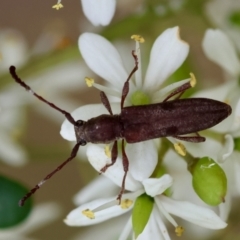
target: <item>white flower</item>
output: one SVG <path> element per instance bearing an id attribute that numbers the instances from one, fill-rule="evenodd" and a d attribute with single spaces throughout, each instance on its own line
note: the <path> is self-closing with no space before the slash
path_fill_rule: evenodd
<path id="1" fill-rule="evenodd" d="M 239 51 L 240 49 L 240 44 L 239 37 L 240 39 L 239 27 L 238 23 L 234 22 L 234 18 L 238 19 L 238 16 L 240 8 L 240 2 L 235 0 L 231 0 L 227 1 L 223 0 L 211 0 L 213 1 L 208 1 L 206 5 L 206 13 L 210 20 L 219 28 L 225 31 L 234 41 Z"/>
<path id="2" fill-rule="evenodd" d="M 228 190 L 225 199 L 225 203 L 219 204 L 220 215 L 223 220 L 227 219 L 231 206 L 231 197 L 240 194 L 239 184 L 238 169 L 240 168 L 239 153 L 234 150 L 234 138 L 240 137 L 240 89 L 238 83 L 240 72 L 240 62 L 236 52 L 235 48 L 227 36 L 221 30 L 210 30 L 212 29 L 206 31 L 203 41 L 203 50 L 208 58 L 223 68 L 225 71 L 227 82 L 215 88 L 198 92 L 194 97 L 200 97 L 198 96 L 214 99 L 228 103 L 232 108 L 232 114 L 225 120 L 211 129 L 214 133 L 224 134 L 224 139 L 221 140 L 212 138 L 208 138 L 205 143 L 200 143 L 196 145 L 188 143 L 185 144 L 189 152 L 195 157 L 202 157 L 202 153 L 217 161 L 226 173 L 228 181 Z"/>
<path id="3" fill-rule="evenodd" d="M 85 15 L 88 19 L 93 25 L 98 26 L 100 25 L 105 26 L 109 24 L 115 12 L 116 4 L 116 0 L 81 0 L 82 4 L 83 11 Z"/>
<path id="4" fill-rule="evenodd" d="M 96 224 L 129 212 L 132 208 L 137 198 L 138 197 L 145 192 L 154 199 L 154 205 L 148 222 L 143 231 L 139 236 L 138 239 L 151 239 L 155 236 L 159 236 L 158 239 L 170 239 L 162 217 L 163 216 L 174 225 L 176 231 L 179 227 L 175 220 L 169 215 L 171 214 L 175 215 L 200 226 L 211 229 L 218 229 L 226 227 L 226 224 L 211 210 L 207 208 L 198 206 L 190 202 L 174 200 L 163 195 L 162 194 L 166 189 L 172 185 L 172 178 L 167 173 L 160 178 L 147 178 L 142 181 L 142 186 L 136 185 L 136 191 L 129 193 L 123 194 L 121 206 L 117 204 L 116 197 L 108 198 L 100 198 L 87 203 L 71 211 L 65 220 L 65 223 L 71 226 L 84 226 Z M 128 238 L 129 235 L 132 234 L 132 227 L 131 218 L 130 218 L 121 233 L 119 239 L 123 240 Z M 88 192 L 84 191 L 87 195 L 92 194 L 96 189 L 96 184 L 99 186 L 96 182 L 88 188 Z M 121 179 L 119 179 L 120 183 Z"/>
<path id="5" fill-rule="evenodd" d="M 189 48 L 188 45 L 179 38 L 179 29 L 177 27 L 166 30 L 158 37 L 154 44 L 151 52 L 150 61 L 144 82 L 142 79 L 141 74 L 140 49 L 137 41 L 136 51 L 139 61 L 139 68 L 135 75 L 135 82 L 130 81 L 130 91 L 124 105 L 131 105 L 131 98 L 135 93 L 139 93 L 151 103 L 162 101 L 172 90 L 184 83 L 189 82 L 189 79 L 181 81 L 161 89 L 160 89 L 163 82 L 180 66 L 187 56 Z M 112 44 L 102 37 L 98 35 L 89 33 L 85 33 L 79 37 L 79 44 L 80 50 L 84 59 L 90 68 L 101 77 L 110 83 L 112 87 L 110 88 L 95 84 L 95 86 L 107 94 L 115 96 L 120 103 L 123 84 L 126 80 L 128 75 L 123 65 L 123 63 L 119 54 Z M 129 170 L 126 181 L 126 190 L 134 190 L 131 186 L 131 182 L 140 181 L 151 175 L 157 163 L 157 147 L 152 139 L 149 141 L 141 142 L 134 144 L 127 144 L 126 151 L 130 163 Z M 71 114 L 76 121 L 78 119 L 87 120 L 91 118 L 108 112 L 102 104 L 85 105 L 77 109 Z M 76 140 L 73 126 L 66 120 L 63 124 L 60 132 L 63 137 L 71 142 Z M 99 158 L 99 151 L 102 151 L 102 160 L 105 161 L 106 157 L 104 153 L 104 146 L 101 147 L 102 150 L 95 148 L 93 144 L 87 144 L 87 155 L 91 163 L 90 156 L 93 154 Z M 111 105 L 114 114 L 119 113 L 120 109 L 119 103 L 115 103 Z M 100 159 L 95 162 L 91 164 L 103 164 Z M 104 175 L 108 174 L 107 170 Z M 115 173 L 118 174 L 118 169 Z M 113 182 L 115 177 L 113 176 Z"/>
<path id="6" fill-rule="evenodd" d="M 129 169 L 126 180 L 125 188 L 132 192 L 123 195 L 122 199 L 130 199 L 133 203 L 140 194 L 146 193 L 154 198 L 154 208 L 146 228 L 138 239 L 147 239 L 154 238 L 155 234 L 165 239 L 169 239 L 168 234 L 159 214 L 160 211 L 177 229 L 177 224 L 168 213 L 174 214 L 199 225 L 210 228 L 216 229 L 225 227 L 226 225 L 213 211 L 193 204 L 188 202 L 175 201 L 161 195 L 172 183 L 172 179 L 168 174 L 158 179 L 153 179 L 149 178 L 156 166 L 158 160 L 157 151 L 157 146 L 153 140 L 148 141 L 126 145 L 126 151 L 129 161 Z M 160 102 L 164 100 L 168 94 L 181 85 L 191 80 L 189 79 L 178 82 L 161 89 L 162 83 L 180 66 L 187 56 L 189 49 L 188 45 L 179 38 L 179 29 L 177 27 L 165 30 L 157 39 L 154 44 L 151 52 L 150 61 L 144 81 L 142 78 L 140 48 L 138 41 L 136 44 L 136 51 L 139 61 L 139 68 L 135 75 L 135 79 L 130 81 L 130 91 L 124 105 L 133 105 L 135 94 L 138 93 L 149 103 Z M 89 33 L 85 33 L 79 37 L 79 45 L 81 53 L 88 66 L 97 74 L 111 85 L 111 88 L 102 86 L 94 83 L 94 86 L 108 94 L 114 96 L 117 102 L 120 102 L 123 84 L 129 75 L 124 68 L 123 63 L 119 54 L 112 44 L 102 37 L 98 35 Z M 123 209 L 117 204 L 116 197 L 109 199 L 104 197 L 84 204 L 69 214 L 65 222 L 70 225 L 87 225 L 101 222 L 127 212 L 132 208 Z M 104 146 L 98 145 L 88 144 L 86 152 L 88 159 L 95 169 L 99 171 L 111 160 L 105 153 Z M 94 104 L 81 107 L 75 110 L 72 115 L 75 120 L 81 119 L 86 120 L 93 117 L 108 112 L 102 104 Z M 102 174 L 110 178 L 116 185 L 121 186 L 124 173 L 122 166 L 122 159 L 118 157 L 116 163 L 108 169 Z M 72 124 L 65 120 L 61 129 L 61 133 L 64 138 L 71 141 L 76 141 L 75 133 Z M 122 232 L 120 239 L 126 239 L 131 231 L 131 224 L 129 220 L 127 225 Z M 119 103 L 111 104 L 114 114 L 120 112 Z M 80 212 L 89 209 L 92 211 L 84 211 L 85 216 Z M 156 225 L 155 217 L 157 218 L 159 225 Z M 103 188 L 98 188 L 98 193 Z M 87 193 L 87 198 L 91 199 Z M 93 183 L 93 187 L 97 186 Z"/>

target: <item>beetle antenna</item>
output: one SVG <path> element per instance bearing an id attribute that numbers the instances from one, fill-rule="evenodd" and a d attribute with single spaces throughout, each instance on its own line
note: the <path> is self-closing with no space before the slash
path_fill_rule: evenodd
<path id="1" fill-rule="evenodd" d="M 20 205 L 18 206 L 22 206 L 24 205 L 26 200 L 34 194 L 42 185 L 56 173 L 62 169 L 66 164 L 76 157 L 78 151 L 81 144 L 82 143 L 76 143 L 71 152 L 70 157 L 66 160 L 53 171 L 49 174 L 42 180 L 33 188 L 21 199 L 20 200 L 18 204 Z"/>
<path id="2" fill-rule="evenodd" d="M 16 68 L 13 66 L 12 65 L 9 69 L 11 75 L 14 80 L 29 92 L 33 94 L 36 97 L 43 102 L 47 104 L 51 107 L 60 112 L 67 118 L 67 120 L 75 126 L 77 125 L 76 121 L 75 121 L 71 115 L 71 114 L 64 110 L 58 107 L 54 104 L 48 101 L 36 93 L 24 82 L 20 79 L 16 73 Z"/>

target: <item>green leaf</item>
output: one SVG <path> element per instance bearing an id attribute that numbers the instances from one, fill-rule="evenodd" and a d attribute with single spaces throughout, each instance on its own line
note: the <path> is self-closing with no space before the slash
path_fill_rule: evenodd
<path id="1" fill-rule="evenodd" d="M 25 207 L 19 207 L 18 204 L 19 200 L 29 191 L 26 188 L 17 182 L 11 179 L 7 178 L 3 176 L 0 176 L 0 228 L 6 228 L 14 226 L 26 219 L 30 212 L 32 207 L 32 203 L 31 199 L 28 200 L 24 206 Z"/>
<path id="2" fill-rule="evenodd" d="M 132 215 L 132 221 L 133 229 L 135 237 L 136 238 L 142 233 L 145 227 L 148 222 L 149 218 L 153 208 L 154 200 L 153 198 L 145 194 L 143 194 L 137 198 L 134 205 Z"/>
<path id="3" fill-rule="evenodd" d="M 204 157 L 200 159 L 199 159 L 193 168 L 192 174 L 193 176 L 192 182 L 194 190 L 203 201 L 208 204 L 212 206 L 215 206 L 223 202 L 227 191 L 227 179 L 225 174 L 221 167 L 220 167 L 215 161 L 208 157 Z"/>

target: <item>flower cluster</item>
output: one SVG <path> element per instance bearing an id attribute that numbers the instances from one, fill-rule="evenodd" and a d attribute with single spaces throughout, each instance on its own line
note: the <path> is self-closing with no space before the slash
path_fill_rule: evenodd
<path id="1" fill-rule="evenodd" d="M 165 161 L 175 154 L 173 158 L 176 163 L 172 163 L 167 172 L 162 169 L 163 156 L 159 156 L 165 140 L 149 140 L 142 142 L 126 145 L 126 151 L 129 161 L 129 168 L 124 188 L 130 192 L 123 194 L 120 206 L 115 195 L 108 197 L 103 193 L 113 188 L 106 189 L 106 180 L 96 181 L 78 194 L 77 201 L 81 205 L 70 213 L 65 220 L 66 224 L 73 226 L 84 226 L 99 223 L 131 211 L 132 215 L 120 235 L 119 239 L 127 239 L 133 230 L 133 237 L 140 239 L 150 239 L 157 235 L 161 239 L 170 239 L 164 221 L 164 217 L 174 226 L 177 236 L 182 234 L 183 228 L 174 220 L 170 214 L 180 217 L 190 222 L 209 229 L 220 229 L 226 227 L 226 223 L 211 209 L 197 200 L 192 201 L 190 195 L 197 196 L 190 185 L 189 200 L 183 197 L 184 191 L 180 195 L 175 189 L 178 184 L 176 174 L 169 174 L 182 158 L 168 147 Z M 136 35 L 132 37 L 136 42 L 135 52 L 139 61 L 139 67 L 130 83 L 129 93 L 125 102 L 127 106 L 148 104 L 162 102 L 172 91 L 185 84 L 195 82 L 194 76 L 162 88 L 164 81 L 178 69 L 186 58 L 189 50 L 188 44 L 180 39 L 178 26 L 166 30 L 157 38 L 153 45 L 150 56 L 150 61 L 144 80 L 142 76 L 140 47 L 139 42 L 143 42 L 142 38 Z M 79 39 L 79 45 L 80 51 L 86 63 L 95 73 L 108 82 L 109 87 L 103 86 L 88 80 L 88 84 L 95 87 L 113 97 L 115 102 L 111 106 L 114 114 L 119 113 L 122 87 L 128 75 L 120 55 L 114 46 L 104 38 L 96 34 L 90 33 L 83 33 Z M 100 172 L 103 167 L 111 162 L 111 157 L 106 152 L 106 145 L 96 145 L 89 143 L 86 148 L 86 153 L 89 161 L 96 170 Z M 81 107 L 72 112 L 73 119 L 81 119 L 85 120 L 108 112 L 100 103 Z M 120 187 L 124 173 L 122 165 L 122 157 L 118 156 L 115 164 L 102 174 Z M 75 133 L 72 125 L 65 119 L 61 129 L 61 136 L 70 141 L 76 141 Z M 175 147 L 179 154 L 185 155 L 184 146 L 173 138 L 167 138 Z M 204 157 L 193 150 L 186 143 L 187 149 L 194 157 Z M 172 191 L 172 198 L 168 192 L 170 187 Z M 185 166 L 184 174 L 190 175 L 187 171 Z M 216 170 L 218 175 L 221 170 Z"/>

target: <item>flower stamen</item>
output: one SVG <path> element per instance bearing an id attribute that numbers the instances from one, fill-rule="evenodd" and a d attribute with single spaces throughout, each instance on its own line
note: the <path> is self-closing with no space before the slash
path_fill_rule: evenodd
<path id="1" fill-rule="evenodd" d="M 145 39 L 140 35 L 132 35 L 131 38 L 132 39 L 140 43 L 144 43 L 145 41 Z"/>
<path id="2" fill-rule="evenodd" d="M 94 84 L 94 79 L 89 77 L 85 77 L 85 81 L 87 86 L 90 87 L 92 87 Z"/>
<path id="3" fill-rule="evenodd" d="M 95 219 L 95 217 L 94 212 L 89 209 L 86 209 L 82 211 L 82 214 L 90 219 Z"/>
<path id="4" fill-rule="evenodd" d="M 109 145 L 106 145 L 104 149 L 105 155 L 109 158 L 111 158 L 111 151 Z"/>
<path id="5" fill-rule="evenodd" d="M 184 156 L 186 155 L 186 149 L 184 145 L 182 143 L 178 142 L 176 143 L 174 143 L 174 147 L 176 151 L 179 155 Z"/>
<path id="6" fill-rule="evenodd" d="M 195 87 L 195 86 L 197 82 L 195 75 L 192 73 L 190 73 L 190 83 L 191 87 Z"/>
<path id="7" fill-rule="evenodd" d="M 63 9 L 63 3 L 62 5 L 61 0 L 58 0 L 57 4 L 56 4 L 51 7 L 57 10 L 61 9 L 62 7 Z"/>
<path id="8" fill-rule="evenodd" d="M 129 199 L 126 199 L 122 200 L 120 205 L 122 209 L 128 209 L 133 203 L 133 201 Z"/>
<path id="9" fill-rule="evenodd" d="M 177 226 L 175 229 L 176 236 L 181 237 L 184 231 L 184 228 L 180 226 Z"/>

